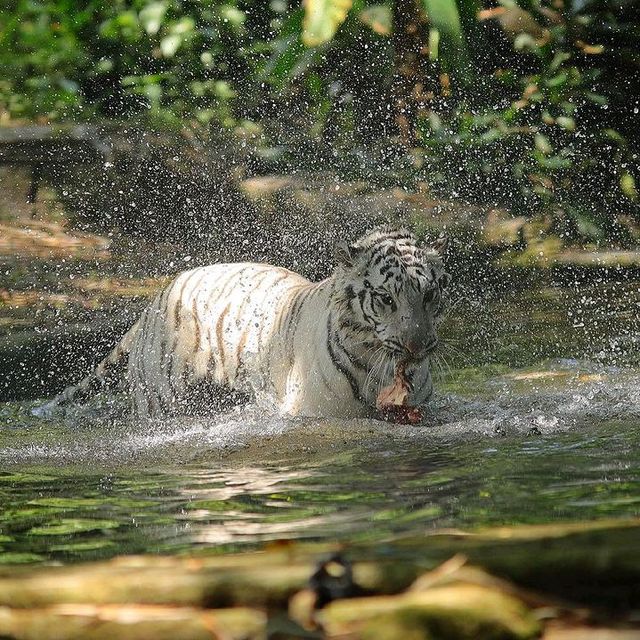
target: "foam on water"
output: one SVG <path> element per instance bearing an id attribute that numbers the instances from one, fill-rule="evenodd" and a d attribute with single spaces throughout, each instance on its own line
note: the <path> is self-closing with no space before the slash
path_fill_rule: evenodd
<path id="1" fill-rule="evenodd" d="M 13 405 L 10 414 L 5 406 L 3 422 L 7 425 L 0 447 L 0 464 L 17 464 L 42 462 L 63 464 L 89 462 L 108 464 L 142 461 L 155 464 L 222 459 L 255 445 L 282 452 L 283 460 L 289 450 L 303 453 L 307 444 L 310 450 L 321 448 L 343 449 L 384 447 L 390 440 L 401 442 L 407 440 L 425 447 L 446 440 L 546 435 L 587 428 L 615 420 L 640 420 L 640 376 L 636 370 L 607 367 L 590 362 L 558 360 L 545 363 L 545 368 L 519 370 L 488 378 L 468 391 L 460 383 L 456 392 L 442 392 L 434 399 L 422 425 L 404 426 L 373 420 L 334 420 L 290 418 L 268 413 L 254 405 L 236 408 L 220 415 L 204 418 L 180 418 L 141 424 L 123 418 L 115 419 L 76 410 L 63 419 L 43 420 L 29 416 L 29 404 Z"/>

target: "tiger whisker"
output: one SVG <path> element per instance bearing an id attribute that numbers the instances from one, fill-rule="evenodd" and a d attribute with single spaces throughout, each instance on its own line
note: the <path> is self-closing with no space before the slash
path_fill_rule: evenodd
<path id="1" fill-rule="evenodd" d="M 379 365 L 380 360 L 380 356 L 384 359 L 384 348 L 382 344 L 370 358 L 368 362 L 367 367 L 369 367 L 372 360 L 377 357 L 378 358 L 374 364 L 370 369 L 366 378 L 365 379 L 364 388 L 366 389 L 371 379 L 373 379 L 373 374 L 377 369 Z"/>

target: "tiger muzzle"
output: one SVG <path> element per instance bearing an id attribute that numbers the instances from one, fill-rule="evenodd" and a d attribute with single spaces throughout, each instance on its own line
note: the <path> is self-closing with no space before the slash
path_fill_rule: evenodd
<path id="1" fill-rule="evenodd" d="M 436 349 L 438 345 L 438 341 L 437 337 L 433 337 L 429 342 L 425 343 L 414 341 L 408 341 L 404 346 L 407 354 L 410 360 L 418 361 L 421 360 Z"/>

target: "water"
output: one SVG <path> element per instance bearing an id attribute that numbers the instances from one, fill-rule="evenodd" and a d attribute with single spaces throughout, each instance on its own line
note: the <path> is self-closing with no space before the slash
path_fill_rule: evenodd
<path id="1" fill-rule="evenodd" d="M 238 409 L 212 419 L 166 421 L 144 427 L 97 410 L 45 421 L 31 416 L 32 402 L 0 404 L 0 563 L 73 562 L 130 553 L 212 553 L 257 547 L 281 539 L 339 540 L 354 544 L 390 540 L 402 535 L 446 529 L 474 529 L 495 525 L 637 517 L 640 513 L 640 378 L 638 340 L 639 282 L 612 278 L 597 283 L 592 277 L 568 284 L 549 282 L 467 293 L 452 311 L 443 332 L 448 346 L 438 364 L 439 394 L 424 426 L 402 426 L 373 421 L 306 420 L 266 417 L 254 407 Z"/>

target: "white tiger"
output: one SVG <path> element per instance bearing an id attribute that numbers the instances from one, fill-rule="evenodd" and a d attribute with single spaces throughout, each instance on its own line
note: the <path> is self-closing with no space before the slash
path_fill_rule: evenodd
<path id="1" fill-rule="evenodd" d="M 348 418 L 374 416 L 378 392 L 393 379 L 395 365 L 402 359 L 410 390 L 408 405 L 423 406 L 434 393 L 428 355 L 437 347 L 436 324 L 444 309 L 444 292 L 449 280 L 440 256 L 441 243 L 421 249 L 411 233 L 403 229 L 378 228 L 349 246 L 344 242 L 336 248 L 337 265 L 331 277 L 315 284 L 287 269 L 255 263 L 219 264 L 198 268 L 182 273 L 158 295 L 111 353 L 80 384 L 68 388 L 53 401 L 53 405 L 85 400 L 99 391 L 126 383 L 135 413 L 141 417 L 204 412 L 221 406 L 222 401 L 251 395 L 274 404 L 280 411 L 292 415 Z"/>

